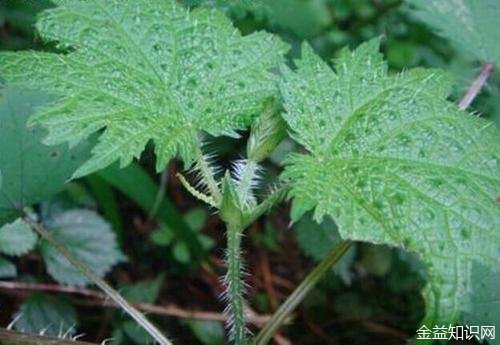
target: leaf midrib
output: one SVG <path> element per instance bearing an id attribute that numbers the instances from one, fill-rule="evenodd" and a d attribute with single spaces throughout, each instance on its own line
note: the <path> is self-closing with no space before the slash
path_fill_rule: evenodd
<path id="1" fill-rule="evenodd" d="M 419 75 L 404 79 L 402 75 L 394 77 L 384 76 L 386 77 L 380 77 L 380 84 L 384 83 L 380 91 L 376 92 L 373 96 L 367 99 L 356 108 L 350 107 L 351 109 L 346 119 L 342 123 L 334 137 L 327 146 L 331 149 L 334 148 L 345 136 L 347 131 L 356 120 L 358 120 L 358 115 L 364 108 L 377 101 L 385 94 L 391 91 L 408 87 L 410 84 L 417 82 L 422 83 L 434 77 L 436 73 L 432 73 L 423 78 Z M 394 81 L 388 88 L 384 86 Z"/>
<path id="2" fill-rule="evenodd" d="M 486 179 L 499 185 L 500 187 L 500 176 L 491 176 L 483 174 L 479 172 L 467 170 L 449 165 L 443 165 L 433 162 L 432 163 L 410 159 L 408 159 L 384 156 L 362 156 L 349 158 L 335 157 L 330 159 L 329 163 L 334 165 L 341 164 L 350 164 L 355 163 L 358 165 L 373 165 L 375 162 L 385 164 L 392 162 L 413 166 L 420 168 L 437 169 L 455 173 L 459 173 Z"/>

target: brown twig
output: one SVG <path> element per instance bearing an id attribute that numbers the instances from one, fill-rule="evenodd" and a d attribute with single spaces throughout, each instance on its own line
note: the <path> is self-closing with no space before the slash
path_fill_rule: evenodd
<path id="1" fill-rule="evenodd" d="M 291 291 L 295 287 L 293 283 L 285 278 L 279 276 L 275 274 L 272 276 L 272 280 L 275 285 Z"/>
<path id="2" fill-rule="evenodd" d="M 407 340 L 411 338 L 411 336 L 402 331 L 395 329 L 383 324 L 370 320 L 361 320 L 360 323 L 364 325 L 364 326 L 372 331 L 379 333 L 386 334 L 395 338 L 404 339 L 402 340 Z"/>
<path id="3" fill-rule="evenodd" d="M 494 63 L 487 63 L 483 65 L 480 75 L 475 79 L 459 102 L 459 109 L 463 110 L 467 109 L 479 93 L 485 84 L 488 78 L 494 70 Z"/>
<path id="4" fill-rule="evenodd" d="M 292 342 L 288 339 L 282 335 L 278 333 L 276 333 L 273 337 L 273 339 L 276 344 L 277 345 L 292 345 Z"/>
<path id="5" fill-rule="evenodd" d="M 263 281 L 263 285 L 269 298 L 271 308 L 274 312 L 278 305 L 277 296 L 273 286 L 272 279 L 272 274 L 270 269 L 269 262 L 267 255 L 264 251 L 260 251 L 260 267 Z"/>
<path id="6" fill-rule="evenodd" d="M 7 281 L 0 281 L 0 289 L 13 290 L 39 291 L 75 294 L 93 298 L 94 299 L 77 302 L 78 305 L 94 306 L 117 307 L 113 302 L 108 299 L 106 295 L 92 289 L 69 286 L 65 286 L 52 284 L 43 284 L 19 282 Z M 146 303 L 130 303 L 136 308 L 142 311 L 150 314 L 174 317 L 225 322 L 227 318 L 224 314 L 216 312 L 212 312 L 192 310 L 187 310 L 175 305 L 160 306 Z M 266 315 L 260 315 L 250 309 L 247 312 L 249 322 L 260 328 L 271 318 Z"/>
<path id="7" fill-rule="evenodd" d="M 352 323 L 359 324 L 374 332 L 387 335 L 394 338 L 402 339 L 407 340 L 411 338 L 411 335 L 403 331 L 384 324 L 380 323 L 376 321 L 367 319 L 359 318 L 349 318 L 345 319 L 335 319 L 327 324 L 339 324 Z"/>
<path id="8" fill-rule="evenodd" d="M 57 338 L 38 335 L 34 334 L 24 333 L 14 331 L 0 328 L 0 344 L 5 345 L 96 345 L 96 344 L 74 340 L 62 339 Z"/>
<path id="9" fill-rule="evenodd" d="M 74 294 L 101 299 L 106 299 L 106 295 L 96 290 L 78 287 L 61 285 L 49 284 L 34 283 L 30 283 L 11 281 L 0 281 L 0 289 L 13 290 L 21 290 L 36 291 L 65 293 Z"/>
<path id="10" fill-rule="evenodd" d="M 331 340 L 331 336 L 328 335 L 321 327 L 317 325 L 312 321 L 304 317 L 306 326 L 311 330 L 314 335 L 316 339 L 322 339 L 322 341 L 327 342 Z"/>

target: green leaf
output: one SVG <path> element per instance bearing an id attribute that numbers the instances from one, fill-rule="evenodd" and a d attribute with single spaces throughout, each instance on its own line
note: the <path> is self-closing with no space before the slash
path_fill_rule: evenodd
<path id="1" fill-rule="evenodd" d="M 131 320 L 126 320 L 121 326 L 121 330 L 127 339 L 133 340 L 133 344 L 148 345 L 154 343 L 154 339 L 142 328 L 135 322 Z M 123 340 L 123 344 L 130 344 L 130 342 Z"/>
<path id="2" fill-rule="evenodd" d="M 412 14 L 417 18 L 436 30 L 438 34 L 449 40 L 460 50 L 470 55 L 483 62 L 500 64 L 500 31 L 498 27 L 498 22 L 500 15 L 500 2 L 496 0 L 449 0 L 445 1 L 439 0 L 407 0 L 413 9 Z"/>
<path id="3" fill-rule="evenodd" d="M 239 202 L 239 196 L 237 192 L 237 187 L 235 183 L 227 170 L 226 173 L 221 182 L 222 186 L 222 201 L 219 210 L 220 217 L 225 223 L 230 224 L 242 224 L 243 214 Z"/>
<path id="4" fill-rule="evenodd" d="M 224 329 L 223 325 L 219 322 L 214 321 L 198 320 L 187 320 L 187 324 L 194 334 L 197 339 L 204 345 L 217 345 L 224 344 Z"/>
<path id="5" fill-rule="evenodd" d="M 175 235 L 170 228 L 162 224 L 161 224 L 159 229 L 155 230 L 151 235 L 150 237 L 151 241 L 157 245 L 162 246 L 167 246 L 171 244 L 175 237 Z"/>
<path id="6" fill-rule="evenodd" d="M 10 88 L 1 90 L 3 95 L 0 100 L 0 167 L 3 179 L 3 186 L 0 192 L 0 225 L 13 220 L 19 215 L 17 209 L 42 201 L 61 190 L 65 182 L 71 175 L 75 169 L 87 159 L 90 149 L 90 144 L 86 142 L 70 150 L 65 145 L 47 146 L 39 142 L 46 132 L 37 127 L 27 128 L 26 121 L 35 109 L 45 104 L 54 98 L 35 91 L 26 91 Z"/>
<path id="7" fill-rule="evenodd" d="M 500 271 L 496 270 L 496 271 L 484 265 L 474 263 L 472 267 L 472 277 L 471 282 L 472 286 L 471 301 L 471 309 L 466 312 L 463 318 L 463 323 L 466 325 L 481 325 L 485 326 L 492 325 L 500 325 L 500 292 L 499 288 L 500 284 Z M 496 345 L 500 344 L 500 338 L 497 338 L 488 342 L 492 345 Z"/>
<path id="8" fill-rule="evenodd" d="M 118 247 L 115 234 L 107 223 L 98 215 L 92 211 L 80 209 L 76 209 L 56 215 L 46 226 L 51 232 L 52 236 L 63 245 L 79 259 L 97 274 L 102 277 L 111 270 L 112 267 L 125 259 Z M 76 285 L 85 285 L 89 283 L 87 279 L 75 268 L 51 245 L 47 241 L 43 241 L 41 245 L 41 252 L 49 273 L 54 279 L 63 284 Z"/>
<path id="9" fill-rule="evenodd" d="M 236 130 L 246 128 L 263 107 L 263 101 L 277 93 L 276 75 L 268 70 L 281 63 L 287 46 L 274 36 L 261 32 L 242 37 L 223 14 L 205 9 L 189 12 L 171 0 L 109 1 L 57 0 L 58 7 L 42 13 L 37 24 L 40 35 L 47 42 L 58 41 L 58 48 L 70 51 L 65 54 L 38 52 L 10 52 L 0 54 L 0 74 L 9 82 L 52 91 L 63 97 L 38 113 L 32 120 L 50 129 L 46 143 L 79 142 L 92 133 L 105 129 L 93 151 L 93 157 L 76 171 L 75 176 L 81 176 L 103 168 L 118 160 L 125 166 L 141 153 L 150 140 L 154 142 L 157 156 L 157 170 L 164 168 L 169 160 L 178 153 L 187 165 L 192 161 L 200 144 L 198 136 L 201 129 L 213 135 L 236 135 Z"/>
<path id="10" fill-rule="evenodd" d="M 185 264 L 189 262 L 190 258 L 190 254 L 187 247 L 186 246 L 183 242 L 179 242 L 174 245 L 174 246 L 172 250 L 172 254 L 176 260 L 180 262 Z"/>
<path id="11" fill-rule="evenodd" d="M 17 270 L 15 265 L 10 261 L 0 256 L 0 278 L 12 278 L 17 276 Z"/>
<path id="12" fill-rule="evenodd" d="M 245 18 L 249 14 L 257 20 L 267 22 L 273 30 L 283 30 L 287 33 L 291 33 L 299 38 L 312 38 L 317 35 L 332 22 L 333 18 L 328 7 L 328 1 L 324 0 L 275 0 L 271 1 L 265 0 L 242 0 L 244 1 L 212 0 L 184 0 L 184 3 L 198 3 L 204 5 L 214 5 L 227 11 L 237 18 Z"/>
<path id="13" fill-rule="evenodd" d="M 246 150 L 248 159 L 256 162 L 260 162 L 267 158 L 282 141 L 287 135 L 287 127 L 281 115 L 281 110 L 276 102 L 269 102 L 260 116 L 256 119 L 252 125 L 251 131 L 247 142 L 247 146 Z"/>
<path id="14" fill-rule="evenodd" d="M 207 212 L 202 208 L 194 208 L 185 213 L 183 217 L 190 228 L 194 230 L 199 232 L 205 224 L 207 220 L 208 216 Z"/>
<path id="15" fill-rule="evenodd" d="M 334 219 L 343 238 L 401 247 L 417 253 L 428 269 L 429 281 L 424 292 L 427 305 L 426 324 L 455 323 L 463 309 L 468 307 L 472 263 L 477 261 L 493 267 L 500 263 L 499 247 L 500 205 L 496 200 L 500 187 L 500 135 L 493 124 L 461 111 L 446 99 L 451 87 L 445 75 L 437 70 L 414 69 L 397 75 L 388 75 L 387 66 L 378 50 L 380 40 L 373 40 L 359 46 L 354 52 L 343 50 L 335 63 L 335 72 L 305 45 L 296 72 L 283 68 L 284 79 L 281 88 L 286 110 L 285 118 L 291 128 L 293 137 L 308 150 L 310 154 L 294 154 L 289 157 L 283 177 L 291 182 L 290 196 L 294 198 L 292 216 L 296 220 L 306 211 L 314 208 L 317 222 L 327 214 Z"/>
<path id="16" fill-rule="evenodd" d="M 156 279 L 142 281 L 134 284 L 125 286 L 120 289 L 121 293 L 128 301 L 133 302 L 154 303 L 158 296 L 165 277 L 162 273 L 155 278 Z"/>
<path id="17" fill-rule="evenodd" d="M 76 313 L 73 307 L 67 300 L 60 298 L 52 299 L 42 294 L 36 293 L 24 301 L 15 317 L 18 318 L 14 325 L 15 329 L 19 331 L 38 334 L 43 331 L 44 335 L 53 336 L 64 337 L 68 338 L 75 334 L 75 328 L 77 324 Z"/>
<path id="18" fill-rule="evenodd" d="M 37 242 L 37 236 L 26 222 L 19 218 L 10 224 L 6 224 L 0 227 L 0 252 L 9 255 L 20 256 L 26 254 L 34 248 Z"/>
<path id="19" fill-rule="evenodd" d="M 271 26 L 281 29 L 289 30 L 297 36 L 301 38 L 311 38 L 318 34 L 332 22 L 333 18 L 330 14 L 330 10 L 327 6 L 327 1 L 323 0 L 278 0 L 272 1 L 259 0 L 255 1 L 247 1 L 247 4 L 251 4 L 249 9 L 258 17 L 266 18 L 270 22 Z"/>

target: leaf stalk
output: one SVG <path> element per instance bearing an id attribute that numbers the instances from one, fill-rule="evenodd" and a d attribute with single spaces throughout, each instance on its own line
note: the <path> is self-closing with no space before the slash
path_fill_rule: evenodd
<path id="1" fill-rule="evenodd" d="M 459 107 L 461 111 L 467 109 L 479 93 L 485 84 L 487 80 L 495 68 L 493 63 L 487 63 L 483 65 L 480 75 L 473 81 L 473 82 L 468 89 L 466 93 L 459 102 Z"/>
<path id="2" fill-rule="evenodd" d="M 228 269 L 224 281 L 226 286 L 225 297 L 228 303 L 227 311 L 229 318 L 228 324 L 230 328 L 230 335 L 235 345 L 243 345 L 247 344 L 247 333 L 244 296 L 245 284 L 242 278 L 241 240 L 243 228 L 236 224 L 228 224 L 227 229 L 227 252 L 226 257 Z"/>
<path id="3" fill-rule="evenodd" d="M 26 214 L 25 213 L 22 217 L 24 221 L 28 223 L 40 236 L 54 246 L 59 253 L 63 256 L 88 279 L 98 286 L 106 295 L 118 305 L 131 317 L 157 342 L 161 345 L 173 345 L 162 333 L 159 329 L 155 326 L 139 311 L 130 304 L 115 290 L 95 273 L 68 250 L 64 245 L 59 242 L 39 223 Z"/>
<path id="4" fill-rule="evenodd" d="M 274 314 L 264 328 L 258 334 L 254 341 L 255 345 L 266 345 L 273 335 L 284 322 L 290 314 L 304 299 L 307 295 L 316 285 L 321 279 L 331 268 L 334 264 L 338 262 L 351 246 L 353 242 L 349 240 L 343 240 L 336 246 L 330 252 L 306 277 Z"/>
<path id="5" fill-rule="evenodd" d="M 222 198 L 218 183 L 215 179 L 215 173 L 211 167 L 203 154 L 199 148 L 197 152 L 196 162 L 196 166 L 199 172 L 204 183 L 206 183 L 208 190 L 210 193 L 216 204 L 218 204 Z"/>

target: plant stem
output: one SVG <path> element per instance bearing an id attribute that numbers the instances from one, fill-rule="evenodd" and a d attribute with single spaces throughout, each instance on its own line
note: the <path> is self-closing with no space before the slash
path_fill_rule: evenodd
<path id="1" fill-rule="evenodd" d="M 177 172 L 176 176 L 187 191 L 196 198 L 215 208 L 219 207 L 218 206 L 214 201 L 212 196 L 205 195 L 205 194 L 199 191 L 189 183 L 183 175 Z"/>
<path id="2" fill-rule="evenodd" d="M 238 178 L 237 194 L 240 200 L 240 204 L 248 208 L 255 207 L 256 200 L 253 194 L 253 189 L 258 179 L 258 172 L 259 168 L 258 163 L 250 159 L 246 159 L 239 162 L 241 165 Z"/>
<path id="3" fill-rule="evenodd" d="M 74 340 L 56 338 L 52 337 L 43 336 L 34 334 L 24 333 L 14 331 L 0 328 L 0 344 L 5 345 L 96 345 L 96 344 Z"/>
<path id="4" fill-rule="evenodd" d="M 252 213 L 244 222 L 242 228 L 246 228 L 249 226 L 260 217 L 265 213 L 269 211 L 273 206 L 284 200 L 289 189 L 288 185 L 282 185 L 277 189 L 272 192 L 269 196 L 258 205 L 254 208 Z"/>
<path id="5" fill-rule="evenodd" d="M 242 267 L 241 258 L 241 240 L 243 228 L 238 225 L 232 224 L 228 224 L 227 229 L 227 252 L 226 257 L 228 269 L 224 281 L 226 286 L 225 297 L 228 303 L 226 311 L 230 317 L 228 323 L 230 330 L 231 337 L 235 345 L 242 345 L 246 344 L 246 336 L 247 332 L 246 327 L 244 295 L 244 283 L 241 274 Z"/>
<path id="6" fill-rule="evenodd" d="M 260 331 L 254 341 L 255 345 L 263 345 L 267 343 L 289 315 L 304 299 L 311 290 L 330 269 L 346 252 L 352 246 L 352 241 L 348 240 L 344 240 L 337 245 L 332 250 L 307 276 L 287 299 L 280 307 L 272 317 L 268 324 Z"/>
<path id="7" fill-rule="evenodd" d="M 214 177 L 215 173 L 207 161 L 201 150 L 198 150 L 196 160 L 196 165 L 201 175 L 201 177 L 206 184 L 211 195 L 217 204 L 221 199 L 221 195 L 218 184 Z"/>
<path id="8" fill-rule="evenodd" d="M 87 278 L 95 284 L 108 296 L 128 314 L 154 339 L 161 345 L 171 345 L 172 343 L 151 323 L 147 320 L 145 316 L 130 304 L 116 291 L 102 279 L 70 252 L 67 249 L 64 245 L 60 243 L 40 224 L 27 215 L 25 214 L 22 218 L 43 238 L 56 248 L 57 251 L 63 256 L 77 269 Z"/>
<path id="9" fill-rule="evenodd" d="M 473 81 L 466 93 L 462 98 L 459 103 L 459 109 L 463 110 L 467 109 L 479 93 L 489 77 L 493 71 L 494 67 L 494 63 L 487 63 L 483 65 L 480 75 Z"/>

